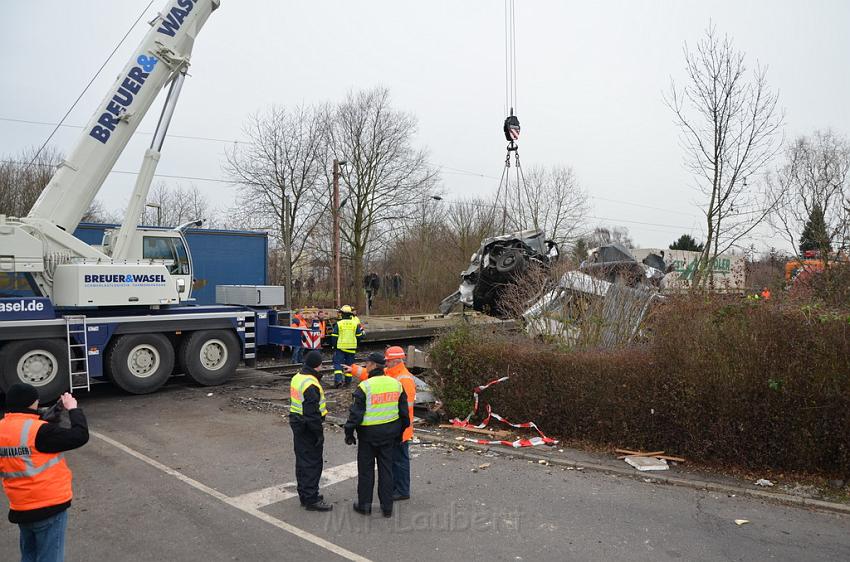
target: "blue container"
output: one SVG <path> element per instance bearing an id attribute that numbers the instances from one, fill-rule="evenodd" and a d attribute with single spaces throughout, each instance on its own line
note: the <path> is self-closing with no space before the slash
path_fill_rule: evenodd
<path id="1" fill-rule="evenodd" d="M 220 285 L 264 285 L 268 283 L 267 255 L 268 249 L 268 236 L 265 232 L 212 229 L 188 229 L 185 234 L 193 262 L 194 283 L 192 296 L 197 304 L 215 304 L 215 286 Z M 81 223 L 74 233 L 77 238 L 91 245 L 101 245 L 105 230 L 120 227 L 113 224 Z"/>

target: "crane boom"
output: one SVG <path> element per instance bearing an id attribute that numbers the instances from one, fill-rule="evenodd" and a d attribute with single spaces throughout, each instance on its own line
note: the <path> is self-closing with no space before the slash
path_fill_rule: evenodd
<path id="1" fill-rule="evenodd" d="M 188 65 L 195 38 L 209 16 L 220 5 L 220 0 L 169 0 L 164 10 L 151 23 L 151 28 L 88 123 L 75 147 L 45 188 L 29 213 L 28 218 L 47 220 L 70 233 L 76 228 L 135 131 L 161 89 L 178 73 L 184 72 Z"/>

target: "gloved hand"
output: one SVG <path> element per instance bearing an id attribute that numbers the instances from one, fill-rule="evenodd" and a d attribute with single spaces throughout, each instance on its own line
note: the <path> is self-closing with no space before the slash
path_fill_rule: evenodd
<path id="1" fill-rule="evenodd" d="M 354 435 L 350 435 L 352 436 L 346 436 L 345 439 L 345 444 L 350 445 L 356 445 L 356 439 Z"/>

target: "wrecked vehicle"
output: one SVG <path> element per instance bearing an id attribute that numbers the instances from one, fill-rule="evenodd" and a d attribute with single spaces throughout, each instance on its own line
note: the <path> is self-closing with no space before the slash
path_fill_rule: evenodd
<path id="1" fill-rule="evenodd" d="M 629 287 L 637 287 L 643 285 L 649 285 L 658 289 L 666 274 L 672 271 L 672 266 L 666 263 L 663 249 L 660 254 L 649 253 L 642 261 L 638 261 L 631 252 L 619 243 L 610 243 L 590 251 L 587 259 L 583 261 L 579 267 L 580 271 L 602 280 L 612 283 L 620 282 Z"/>
<path id="2" fill-rule="evenodd" d="M 471 258 L 469 267 L 461 274 L 462 281 L 458 291 L 447 297 L 440 303 L 440 312 L 447 315 L 459 302 L 463 305 L 502 318 L 505 314 L 500 305 L 500 300 L 505 287 L 511 283 L 533 263 L 546 266 L 558 261 L 559 251 L 556 243 L 545 238 L 545 232 L 539 230 L 527 230 L 485 239 L 478 250 Z"/>
<path id="3" fill-rule="evenodd" d="M 533 337 L 559 340 L 573 346 L 613 347 L 633 341 L 638 335 L 652 304 L 664 299 L 654 287 L 649 285 L 627 286 L 621 282 L 610 282 L 580 271 L 569 271 L 563 275 L 556 286 L 531 305 L 523 314 L 527 333 Z"/>

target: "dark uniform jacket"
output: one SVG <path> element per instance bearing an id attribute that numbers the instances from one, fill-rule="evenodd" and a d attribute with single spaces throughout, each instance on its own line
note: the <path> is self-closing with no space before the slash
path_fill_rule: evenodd
<path id="1" fill-rule="evenodd" d="M 402 391 L 398 401 L 399 413 L 399 419 L 390 423 L 368 426 L 361 426 L 366 410 L 366 400 L 365 393 L 358 387 L 353 393 L 353 401 L 350 408 L 349 417 L 344 426 L 345 437 L 353 437 L 355 429 L 360 439 L 376 445 L 382 445 L 396 442 L 400 443 L 404 431 L 412 422 L 409 416 L 406 392 Z M 369 378 L 385 374 L 382 367 L 369 372 Z"/>
<path id="2" fill-rule="evenodd" d="M 316 387 L 312 385 L 305 390 L 302 404 L 303 414 L 290 413 L 289 418 L 291 426 L 301 426 L 315 436 L 317 442 L 323 441 L 323 425 L 324 417 L 321 413 L 319 408 L 320 400 L 320 392 Z M 315 376 L 317 380 L 321 381 L 321 374 L 316 370 L 305 365 L 300 369 L 302 374 Z"/>

